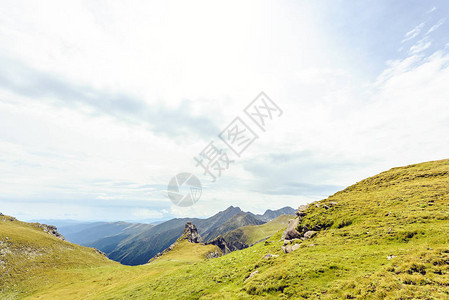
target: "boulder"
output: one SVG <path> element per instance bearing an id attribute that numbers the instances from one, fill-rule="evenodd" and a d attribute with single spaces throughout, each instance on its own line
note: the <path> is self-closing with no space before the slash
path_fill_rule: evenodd
<path id="1" fill-rule="evenodd" d="M 301 237 L 301 235 L 297 230 L 297 228 L 299 224 L 299 218 L 295 218 L 290 220 L 286 229 L 283 234 L 282 239 L 290 240 Z"/>
<path id="2" fill-rule="evenodd" d="M 278 255 L 268 254 L 267 254 L 262 258 L 264 259 L 268 259 L 278 257 Z"/>
<path id="3" fill-rule="evenodd" d="M 292 247 L 292 251 L 298 250 L 300 248 L 300 244 L 294 244 Z"/>
<path id="4" fill-rule="evenodd" d="M 284 253 L 288 253 L 292 251 L 292 247 L 291 245 L 288 245 L 284 247 L 283 245 L 281 248 L 282 249 Z"/>
<path id="5" fill-rule="evenodd" d="M 295 213 L 297 216 L 301 218 L 305 216 L 306 215 L 308 215 L 304 212 L 307 210 L 308 206 L 309 205 L 302 205 L 300 206 L 299 206 L 297 211 Z"/>
<path id="6" fill-rule="evenodd" d="M 307 231 L 304 235 L 303 239 L 304 238 L 305 239 L 309 239 L 315 236 L 317 233 L 316 231 Z"/>

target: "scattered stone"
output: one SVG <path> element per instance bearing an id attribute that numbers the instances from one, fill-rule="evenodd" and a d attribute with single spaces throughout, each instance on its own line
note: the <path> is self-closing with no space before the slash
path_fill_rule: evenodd
<path id="1" fill-rule="evenodd" d="M 256 270 L 252 272 L 245 280 L 245 282 L 251 278 L 258 274 L 258 270 Z"/>
<path id="2" fill-rule="evenodd" d="M 95 252 L 106 257 L 108 256 L 105 254 L 105 253 L 98 249 L 94 248 L 93 247 L 94 252 Z"/>
<path id="3" fill-rule="evenodd" d="M 284 247 L 281 247 L 284 253 L 288 253 L 292 251 L 292 246 L 290 245 L 288 245 Z"/>
<path id="4" fill-rule="evenodd" d="M 299 218 L 295 218 L 290 220 L 286 229 L 283 234 L 282 239 L 291 240 L 295 238 L 300 238 L 301 236 L 301 234 L 297 231 L 296 227 L 297 228 L 299 224 Z"/>
<path id="5" fill-rule="evenodd" d="M 298 250 L 300 248 L 300 244 L 294 244 L 292 247 L 292 251 Z"/>
<path id="6" fill-rule="evenodd" d="M 267 254 L 262 258 L 264 259 L 268 259 L 278 257 L 278 255 L 268 254 Z"/>
<path id="7" fill-rule="evenodd" d="M 314 205 L 318 208 L 321 206 L 319 205 L 321 204 L 317 203 Z"/>
<path id="8" fill-rule="evenodd" d="M 207 253 L 205 257 L 207 258 L 205 259 L 217 258 L 223 255 L 216 250 L 215 251 L 208 253 Z"/>
<path id="9" fill-rule="evenodd" d="M 386 257 L 388 258 L 386 259 L 390 260 L 398 256 L 393 255 L 390 255 Z"/>
<path id="10" fill-rule="evenodd" d="M 304 240 L 309 239 L 315 236 L 317 233 L 316 231 L 307 231 L 304 235 Z"/>
<path id="11" fill-rule="evenodd" d="M 330 202 L 329 205 L 334 206 L 338 205 L 338 202 Z"/>
<path id="12" fill-rule="evenodd" d="M 284 240 L 283 245 L 285 246 L 290 243 L 289 240 Z"/>
<path id="13" fill-rule="evenodd" d="M 390 216 L 392 212 L 391 211 L 389 212 L 385 215 L 386 217 Z"/>
<path id="14" fill-rule="evenodd" d="M 10 239 L 7 237 L 5 237 L 6 242 L 8 240 Z"/>
<path id="15" fill-rule="evenodd" d="M 310 244 L 309 247 L 314 247 L 316 245 L 314 244 Z"/>
<path id="16" fill-rule="evenodd" d="M 330 207 L 326 205 L 325 205 L 323 205 L 323 209 L 324 207 L 327 211 Z"/>

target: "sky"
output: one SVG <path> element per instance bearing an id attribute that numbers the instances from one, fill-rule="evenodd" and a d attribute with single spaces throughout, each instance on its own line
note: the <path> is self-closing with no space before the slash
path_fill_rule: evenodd
<path id="1" fill-rule="evenodd" d="M 256 213 L 288 206 L 294 207 L 324 198 L 363 179 L 394 167 L 427 161 L 449 158 L 449 3 L 445 1 L 225 1 L 14 1 L 0 2 L 0 211 L 23 220 L 48 219 L 155 221 L 178 217 L 207 217 L 232 205 Z M 176 206 L 167 196 L 167 186 L 172 177 L 183 172 L 195 174 L 202 184 L 201 198 L 191 207 Z M 253 128 L 258 137 L 239 157 L 227 149 L 218 136 L 238 116 Z M 275 115 L 263 133 L 248 119 L 243 110 L 263 91 L 283 112 Z M 194 160 L 212 142 L 233 160 L 214 183 Z"/>

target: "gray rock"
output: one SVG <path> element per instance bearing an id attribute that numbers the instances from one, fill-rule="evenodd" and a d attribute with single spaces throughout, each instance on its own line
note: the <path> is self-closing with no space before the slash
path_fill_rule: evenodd
<path id="1" fill-rule="evenodd" d="M 295 213 L 297 216 L 301 218 L 305 216 L 306 215 L 308 215 L 304 212 L 307 210 L 308 206 L 309 205 L 302 205 L 300 206 L 299 206 L 297 211 Z"/>
<path id="2" fill-rule="evenodd" d="M 288 246 L 282 247 L 280 248 L 282 249 L 284 253 L 288 253 L 292 251 L 292 246 L 290 245 L 286 245 Z"/>
<path id="3" fill-rule="evenodd" d="M 206 259 L 218 258 L 219 257 L 223 255 L 216 250 L 212 252 L 206 254 Z"/>
<path id="4" fill-rule="evenodd" d="M 292 251 L 298 250 L 300 248 L 300 244 L 294 244 L 292 247 Z"/>
<path id="5" fill-rule="evenodd" d="M 297 230 L 297 228 L 299 224 L 299 219 L 297 218 L 290 220 L 286 229 L 283 234 L 282 239 L 290 240 L 301 237 L 301 235 Z"/>
<path id="6" fill-rule="evenodd" d="M 252 272 L 245 280 L 245 282 L 251 278 L 258 274 L 258 270 L 256 270 Z"/>
<path id="7" fill-rule="evenodd" d="M 325 205 L 323 205 L 323 209 L 324 207 L 327 211 L 330 207 L 326 205 Z"/>
<path id="8" fill-rule="evenodd" d="M 268 259 L 278 257 L 278 255 L 268 254 L 267 254 L 262 258 L 264 259 Z"/>
<path id="9" fill-rule="evenodd" d="M 190 222 L 187 222 L 185 225 L 184 231 L 180 239 L 185 239 L 192 243 L 203 243 L 203 239 L 202 238 L 198 232 L 196 226 Z"/>
<path id="10" fill-rule="evenodd" d="M 304 239 L 309 239 L 315 236 L 317 233 L 316 231 L 307 231 L 304 235 Z"/>
<path id="11" fill-rule="evenodd" d="M 63 235 L 58 232 L 56 227 L 52 225 L 41 224 L 37 223 L 37 226 L 43 230 L 43 231 L 56 237 L 64 241 L 66 240 Z"/>
<path id="12" fill-rule="evenodd" d="M 334 206 L 338 205 L 338 202 L 330 202 L 329 205 Z"/>
<path id="13" fill-rule="evenodd" d="M 303 212 L 310 206 L 308 205 L 302 205 L 300 206 L 299 206 L 297 211 L 302 212 Z"/>
<path id="14" fill-rule="evenodd" d="M 228 247 L 228 246 L 224 238 L 220 235 L 218 237 L 211 241 L 206 243 L 206 245 L 213 244 L 211 245 L 216 245 L 222 251 L 223 255 L 226 254 L 230 253 L 231 251 Z"/>

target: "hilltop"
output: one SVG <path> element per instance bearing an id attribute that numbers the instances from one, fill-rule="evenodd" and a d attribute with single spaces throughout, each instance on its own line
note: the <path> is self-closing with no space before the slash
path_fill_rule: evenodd
<path id="1" fill-rule="evenodd" d="M 442 160 L 392 169 L 361 181 L 325 199 L 300 208 L 297 212 L 297 218 L 289 223 L 289 229 L 296 234 L 295 238 L 282 239 L 286 225 L 265 241 L 243 250 L 235 251 L 221 257 L 209 259 L 192 255 L 191 243 L 184 243 L 182 251 L 172 252 L 178 256 L 174 259 L 155 261 L 142 266 L 130 267 L 100 260 L 92 249 L 75 248 L 77 255 L 96 255 L 88 269 L 82 263 L 69 267 L 56 263 L 43 284 L 37 271 L 14 282 L 22 294 L 48 299 L 63 298 L 104 299 L 116 298 L 135 299 L 158 299 L 162 298 L 179 299 L 255 299 L 259 298 L 358 299 L 445 299 L 449 297 L 449 177 L 449 160 Z M 56 245 L 67 243 L 47 233 L 33 229 L 33 233 L 45 234 Z M 0 222 L 3 240 L 7 222 Z M 23 234 L 19 233 L 9 243 L 15 244 Z M 14 290 L 9 281 L 7 291 Z M 185 255 L 188 259 L 180 260 Z"/>

